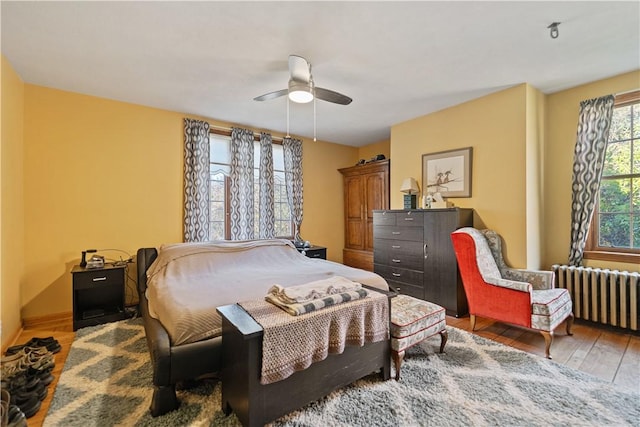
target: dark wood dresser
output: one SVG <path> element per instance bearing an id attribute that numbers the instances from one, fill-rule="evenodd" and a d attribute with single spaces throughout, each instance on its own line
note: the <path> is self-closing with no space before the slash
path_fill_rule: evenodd
<path id="1" fill-rule="evenodd" d="M 468 306 L 449 233 L 459 228 L 473 225 L 473 213 L 472 209 L 452 208 L 441 209 L 409 210 L 377 210 L 373 212 L 374 264 L 374 272 L 385 278 L 391 288 L 403 294 L 409 295 L 429 301 L 444 307 L 449 315 L 460 316 L 467 314 Z"/>

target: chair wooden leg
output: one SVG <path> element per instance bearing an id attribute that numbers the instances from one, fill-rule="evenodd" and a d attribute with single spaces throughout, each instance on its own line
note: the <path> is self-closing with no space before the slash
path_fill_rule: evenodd
<path id="1" fill-rule="evenodd" d="M 574 321 L 574 316 L 572 312 L 566 320 L 566 329 L 567 335 L 573 335 L 573 333 L 571 331 L 572 326 Z"/>
<path id="2" fill-rule="evenodd" d="M 550 349 L 553 339 L 553 331 L 549 332 L 545 331 L 540 331 L 540 332 L 543 336 L 545 340 L 545 354 L 546 358 L 551 359 L 553 359 L 552 358 L 550 354 Z"/>
<path id="3" fill-rule="evenodd" d="M 470 323 L 471 331 L 474 331 L 476 322 L 476 316 L 472 314 L 470 314 Z"/>
<path id="4" fill-rule="evenodd" d="M 440 352 L 441 353 L 445 352 L 444 351 L 444 348 L 447 342 L 448 338 L 448 331 L 445 329 L 440 332 L 441 339 Z"/>
<path id="5" fill-rule="evenodd" d="M 400 377 L 400 369 L 405 353 L 405 351 L 397 352 L 392 350 L 392 358 L 394 362 L 395 368 L 395 380 L 398 381 Z"/>

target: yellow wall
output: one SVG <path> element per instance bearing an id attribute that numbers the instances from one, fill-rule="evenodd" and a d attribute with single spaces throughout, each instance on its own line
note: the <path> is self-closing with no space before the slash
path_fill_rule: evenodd
<path id="1" fill-rule="evenodd" d="M 473 146 L 472 177 L 472 198 L 450 199 L 456 206 L 474 208 L 474 223 L 476 227 L 496 229 L 505 239 L 507 260 L 514 266 L 522 267 L 527 266 L 526 220 L 527 216 L 526 193 L 527 179 L 525 163 L 527 132 L 527 100 L 528 86 L 524 84 L 428 115 L 395 125 L 391 129 L 391 208 L 403 208 L 402 194 L 399 190 L 403 178 L 412 176 L 422 184 L 422 155 L 437 152 Z"/>
<path id="2" fill-rule="evenodd" d="M 25 278 L 22 288 L 22 318 L 71 311 L 71 267 L 79 262 L 80 252 L 88 248 L 118 248 L 133 254 L 140 247 L 182 241 L 183 114 L 30 85 L 25 85 L 25 252 L 30 255 L 25 261 Z M 342 183 L 338 168 L 350 165 L 357 161 L 357 148 L 304 139 L 304 200 L 305 206 L 302 236 L 316 244 L 327 246 L 329 259 L 341 261 L 343 230 Z M 131 282 L 127 302 L 133 301 L 133 286 Z M 228 125 L 210 119 L 213 125 Z"/>
<path id="3" fill-rule="evenodd" d="M 545 197 L 544 212 L 546 233 L 544 264 L 567 263 L 570 243 L 571 203 L 571 186 L 573 157 L 576 137 L 579 109 L 579 105 L 581 101 L 611 94 L 621 93 L 640 88 L 640 71 L 636 71 L 597 81 L 547 96 L 545 164 Z M 638 265 L 590 260 L 585 260 L 585 265 L 638 271 Z"/>
<path id="4" fill-rule="evenodd" d="M 23 158 L 23 124 L 24 84 L 3 55 L 1 61 L 1 117 L 0 182 L 1 186 L 0 213 L 0 280 L 1 302 L 1 344 L 3 349 L 10 344 L 21 326 L 20 306 L 21 308 L 20 291 L 23 276 L 24 244 L 24 219 Z"/>
<path id="5" fill-rule="evenodd" d="M 527 268 L 534 269 L 541 269 L 542 242 L 544 230 L 542 207 L 543 203 L 543 194 L 542 190 L 544 173 L 543 155 L 544 151 L 544 115 L 545 101 L 544 94 L 527 84 L 526 89 L 526 129 L 525 152 L 526 210 L 526 240 Z"/>
<path id="6" fill-rule="evenodd" d="M 300 236 L 314 244 L 327 247 L 327 258 L 337 262 L 342 262 L 342 250 L 344 246 L 344 212 L 343 181 L 338 169 L 353 165 L 358 161 L 357 148 L 349 146 L 305 140 L 303 146 L 304 154 L 303 158 L 304 190 L 304 218 Z"/>

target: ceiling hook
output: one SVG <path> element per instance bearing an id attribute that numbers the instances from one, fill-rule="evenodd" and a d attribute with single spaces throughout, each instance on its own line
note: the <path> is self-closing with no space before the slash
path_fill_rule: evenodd
<path id="1" fill-rule="evenodd" d="M 550 36 L 553 40 L 554 39 L 558 38 L 559 34 L 558 26 L 560 25 L 560 22 L 554 22 L 547 27 L 548 28 L 550 29 Z"/>

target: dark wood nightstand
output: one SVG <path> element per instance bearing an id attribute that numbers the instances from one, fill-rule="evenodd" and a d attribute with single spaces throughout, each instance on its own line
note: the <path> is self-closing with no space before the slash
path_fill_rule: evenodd
<path id="1" fill-rule="evenodd" d="M 297 248 L 298 251 L 304 255 L 310 258 L 317 258 L 326 260 L 326 247 L 316 246 L 312 246 L 308 248 Z"/>
<path id="2" fill-rule="evenodd" d="M 102 268 L 86 269 L 78 265 L 74 266 L 71 272 L 73 277 L 73 330 L 89 326 L 93 326 L 109 322 L 126 319 L 128 316 L 124 308 L 125 300 L 126 265 L 113 265 L 107 264 Z"/>

